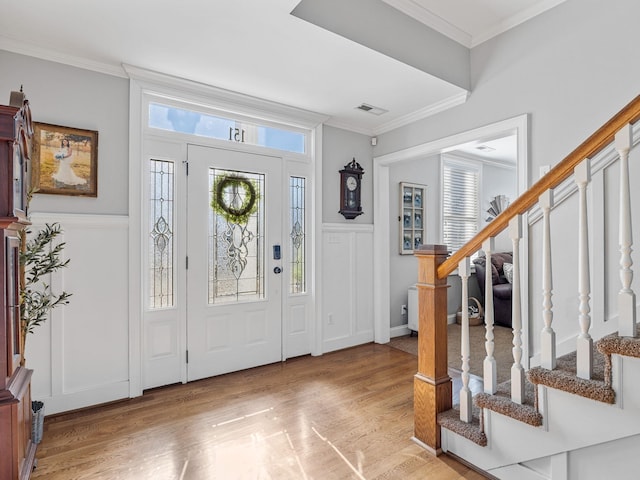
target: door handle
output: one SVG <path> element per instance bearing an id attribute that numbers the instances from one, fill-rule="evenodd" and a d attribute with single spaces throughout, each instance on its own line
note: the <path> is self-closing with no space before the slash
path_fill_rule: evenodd
<path id="1" fill-rule="evenodd" d="M 277 266 L 273 269 L 273 270 L 275 274 L 280 274 L 282 271 L 281 267 Z"/>

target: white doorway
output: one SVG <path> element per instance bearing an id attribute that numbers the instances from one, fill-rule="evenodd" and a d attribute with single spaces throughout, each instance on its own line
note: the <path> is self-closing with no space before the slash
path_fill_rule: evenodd
<path id="1" fill-rule="evenodd" d="M 448 152 L 458 149 L 462 145 L 481 139 L 493 139 L 515 134 L 517 139 L 517 164 L 516 168 L 517 184 L 517 193 L 522 194 L 528 187 L 528 115 L 521 115 L 507 120 L 388 154 L 374 158 L 374 173 L 376 194 L 374 198 L 374 216 L 376 220 L 376 227 L 374 233 L 374 256 L 377 260 L 374 278 L 374 295 L 375 303 L 374 334 L 376 343 L 387 343 L 391 337 L 390 318 L 390 236 L 390 229 L 396 224 L 392 220 L 398 214 L 390 211 L 389 202 L 391 191 L 389 170 L 393 165 Z M 525 292 L 528 287 L 526 276 L 526 259 L 524 259 L 522 288 Z M 526 246 L 526 230 L 525 237 L 521 243 L 521 249 Z M 526 299 L 523 298 L 523 311 L 527 311 Z M 442 243 L 441 238 L 434 243 Z"/>
<path id="2" fill-rule="evenodd" d="M 321 186 L 321 164 L 322 126 L 325 116 L 136 68 L 126 67 L 131 79 L 129 202 L 129 333 L 130 337 L 129 390 L 131 398 L 140 395 L 147 389 L 250 366 L 258 356 L 262 364 L 320 351 L 316 286 L 318 249 L 316 239 L 322 217 Z M 215 169 L 265 176 L 265 233 L 279 231 L 280 239 L 263 238 L 264 261 L 260 269 L 265 278 L 260 281 L 264 299 L 244 300 L 247 305 L 258 306 L 280 300 L 269 314 L 255 313 L 232 325 L 250 332 L 245 339 L 256 352 L 262 342 L 269 354 L 248 353 L 226 363 L 211 357 L 210 353 L 223 348 L 222 342 L 211 341 L 215 328 L 219 332 L 226 327 L 210 324 L 194 329 L 192 318 L 206 319 L 214 309 L 223 316 L 232 305 L 210 300 L 211 285 L 197 285 L 196 275 L 209 275 L 196 270 L 209 264 L 207 239 L 194 243 L 198 223 L 190 218 L 200 209 L 210 208 L 211 192 L 201 185 L 197 209 L 188 193 L 196 177 L 204 179 L 209 165 Z M 233 152 L 234 164 L 198 162 L 191 145 L 197 145 L 217 159 L 217 152 Z M 281 244 L 281 274 L 274 274 L 273 244 Z M 277 325 L 260 329 L 260 314 L 277 320 Z M 274 226 L 271 206 L 277 211 L 279 226 Z M 192 254 L 188 249 L 203 248 L 206 253 Z M 279 192 L 279 199 L 272 198 L 270 193 Z M 197 295 L 204 300 L 191 302 Z M 204 173 L 196 172 L 201 165 Z"/>

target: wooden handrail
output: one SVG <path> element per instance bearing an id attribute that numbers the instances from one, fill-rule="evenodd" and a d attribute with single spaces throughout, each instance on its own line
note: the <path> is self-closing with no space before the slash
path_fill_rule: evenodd
<path id="1" fill-rule="evenodd" d="M 626 125 L 636 123 L 640 118 L 640 94 L 628 104 L 539 180 L 482 230 L 438 267 L 437 272 L 439 278 L 444 278 L 456 269 L 460 261 L 480 249 L 484 240 L 494 237 L 506 228 L 512 218 L 527 211 L 537 203 L 540 195 L 549 189 L 556 187 L 573 173 L 575 167 L 586 158 L 591 158 L 613 141 L 615 134 Z"/>

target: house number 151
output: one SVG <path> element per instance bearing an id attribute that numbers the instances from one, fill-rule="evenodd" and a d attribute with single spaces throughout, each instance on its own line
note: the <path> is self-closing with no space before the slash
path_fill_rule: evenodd
<path id="1" fill-rule="evenodd" d="M 245 143 L 245 131 L 244 129 L 229 127 L 229 141 L 233 141 L 241 143 Z"/>

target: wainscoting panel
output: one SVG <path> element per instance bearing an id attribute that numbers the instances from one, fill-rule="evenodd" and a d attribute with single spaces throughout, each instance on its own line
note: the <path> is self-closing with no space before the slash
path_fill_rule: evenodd
<path id="1" fill-rule="evenodd" d="M 373 325 L 373 226 L 353 224 L 324 224 L 323 228 L 322 263 L 322 311 L 323 353 L 373 341 L 374 336 Z"/>
<path id="2" fill-rule="evenodd" d="M 27 337 L 26 354 L 28 368 L 33 369 L 32 399 L 44 401 L 47 415 L 129 397 L 129 332 L 128 309 L 128 218 L 119 216 L 92 215 L 47 214 L 33 213 L 31 217 L 32 223 L 31 231 L 35 232 L 48 223 L 58 222 L 64 231 L 58 240 L 65 242 L 64 257 L 70 259 L 69 266 L 52 275 L 51 284 L 54 292 L 66 291 L 72 293 L 69 305 L 61 306 L 53 310 L 48 320 Z"/>
<path id="3" fill-rule="evenodd" d="M 312 327 L 312 317 L 310 316 L 309 299 L 309 295 L 302 295 L 297 297 L 289 296 L 288 313 L 284 319 L 285 338 L 283 343 L 284 359 L 309 354 L 311 351 Z"/>

